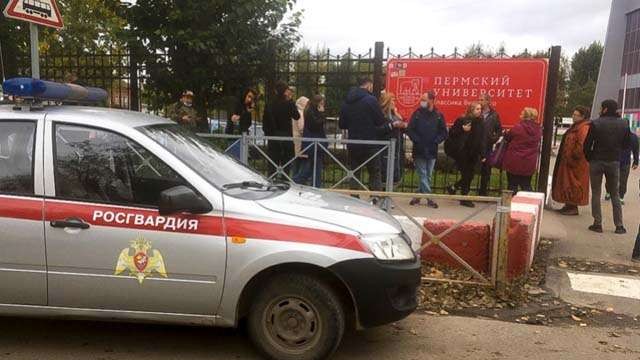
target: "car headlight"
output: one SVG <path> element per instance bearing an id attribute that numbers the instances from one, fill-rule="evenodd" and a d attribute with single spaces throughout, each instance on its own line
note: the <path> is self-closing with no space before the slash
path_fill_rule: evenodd
<path id="1" fill-rule="evenodd" d="M 415 260 L 415 255 L 410 245 L 410 241 L 402 234 L 389 234 L 387 235 L 368 235 L 361 238 L 363 241 L 369 248 L 371 252 L 377 259 L 385 261 Z"/>

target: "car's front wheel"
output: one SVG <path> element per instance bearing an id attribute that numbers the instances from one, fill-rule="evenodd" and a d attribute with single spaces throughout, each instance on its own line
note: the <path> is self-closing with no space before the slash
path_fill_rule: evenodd
<path id="1" fill-rule="evenodd" d="M 262 354 L 268 358 L 279 360 L 316 360 L 325 359 L 335 352 L 343 336 L 345 328 L 345 319 L 344 310 L 339 298 L 331 288 L 322 281 L 311 276 L 292 274 L 275 276 L 253 301 L 248 320 L 248 328 L 251 339 Z"/>

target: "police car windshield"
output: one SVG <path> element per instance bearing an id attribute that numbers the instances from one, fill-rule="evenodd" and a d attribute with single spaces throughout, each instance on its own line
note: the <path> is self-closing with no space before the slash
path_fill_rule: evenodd
<path id="1" fill-rule="evenodd" d="M 261 175 L 252 170 L 233 158 L 222 153 L 215 149 L 211 143 L 192 132 L 176 124 L 164 124 L 138 128 L 144 133 L 172 153 L 213 185 L 219 188 L 226 184 L 242 182 L 260 183 L 268 185 L 269 181 Z"/>

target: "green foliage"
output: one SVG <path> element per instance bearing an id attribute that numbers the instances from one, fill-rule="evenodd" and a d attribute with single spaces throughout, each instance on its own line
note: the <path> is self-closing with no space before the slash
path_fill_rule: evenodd
<path id="1" fill-rule="evenodd" d="M 27 23 L 11 20 L 0 15 L 0 49 L 4 67 L 2 76 L 9 77 L 16 75 L 25 58 L 25 54 L 29 54 L 29 27 Z"/>
<path id="2" fill-rule="evenodd" d="M 571 72 L 568 83 L 568 91 L 567 110 L 569 111 L 578 105 L 582 105 L 591 108 L 593 101 L 601 61 L 604 48 L 602 44 L 596 41 L 587 47 L 580 48 L 573 57 L 571 63 Z"/>
<path id="3" fill-rule="evenodd" d="M 570 82 L 572 88 L 584 85 L 590 81 L 588 80 L 597 81 L 601 60 L 603 54 L 604 48 L 600 42 L 596 41 L 591 44 L 587 47 L 580 48 L 573 57 L 571 62 L 572 70 Z"/>
<path id="4" fill-rule="evenodd" d="M 280 79 L 295 87 L 296 93 L 296 98 L 302 96 L 310 97 L 316 94 L 324 95 L 326 100 L 326 114 L 330 117 L 337 116 L 350 88 L 356 84 L 358 76 L 369 74 L 373 73 L 373 63 L 369 56 L 365 55 L 364 59 L 350 52 L 340 55 L 332 55 L 327 48 L 318 48 L 313 51 L 305 46 L 293 52 L 279 52 L 278 66 L 277 73 L 287 78 Z"/>
<path id="5" fill-rule="evenodd" d="M 119 0 L 57 0 L 65 25 L 61 31 L 42 28 L 41 50 L 55 50 L 62 49 L 66 51 L 79 52 L 104 53 L 111 49 L 119 49 L 123 47 L 122 34 L 126 26 L 126 22 L 122 15 L 123 8 Z"/>
<path id="6" fill-rule="evenodd" d="M 570 113 L 570 109 L 568 109 L 569 90 L 568 88 L 570 68 L 570 63 L 568 59 L 565 55 L 562 55 L 560 63 L 560 72 L 558 82 L 558 90 L 556 102 L 556 106 L 554 112 L 554 117 L 565 117 Z"/>
<path id="7" fill-rule="evenodd" d="M 474 43 L 468 47 L 463 54 L 464 59 L 465 58 L 491 57 L 493 57 L 498 54 L 492 48 L 481 42 L 476 42 L 478 43 Z"/>
<path id="8" fill-rule="evenodd" d="M 295 0 L 246 0 L 242 1 L 222 0 L 185 0 L 180 2 L 165 0 L 139 0 L 129 10 L 129 20 L 132 31 L 132 40 L 138 44 L 136 50 L 144 63 L 150 79 L 147 86 L 159 96 L 157 106 L 175 101 L 182 90 L 188 88 L 196 92 L 195 105 L 201 110 L 211 107 L 224 96 L 236 96 L 247 86 L 255 85 L 254 80 L 264 78 L 274 63 L 275 49 L 291 49 L 299 39 L 297 30 L 301 21 L 301 12 L 296 12 L 284 18 L 292 10 Z"/>
<path id="9" fill-rule="evenodd" d="M 106 53 L 114 49 L 120 49 L 124 46 L 121 37 L 126 25 L 124 18 L 119 13 L 122 8 L 119 0 L 59 0 L 58 3 L 65 26 L 61 31 L 39 26 L 40 40 L 39 46 L 42 54 L 48 51 L 57 52 L 63 51 L 67 54 L 75 54 L 65 60 L 74 61 L 68 65 L 74 68 L 82 68 L 87 58 L 79 58 L 76 54 L 87 54 Z M 29 23 L 11 19 L 0 16 L 0 44 L 4 61 L 5 73 L 7 77 L 23 74 L 30 64 L 29 51 Z M 62 80 L 65 74 L 49 74 L 43 73 L 43 76 L 56 80 Z M 94 73 L 86 77 L 96 77 Z M 115 67 L 123 64 L 114 64 Z"/>
<path id="10" fill-rule="evenodd" d="M 588 79 L 586 83 L 579 87 L 570 87 L 568 93 L 568 102 L 567 111 L 565 116 L 570 116 L 571 113 L 575 106 L 580 105 L 586 106 L 589 109 L 591 109 L 596 89 L 597 82 L 592 79 Z M 592 114 L 596 117 L 597 114 Z"/>

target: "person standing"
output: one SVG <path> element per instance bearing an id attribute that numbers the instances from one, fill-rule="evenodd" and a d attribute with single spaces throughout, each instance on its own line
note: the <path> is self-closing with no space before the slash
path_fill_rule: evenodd
<path id="1" fill-rule="evenodd" d="M 255 106 L 255 102 L 257 95 L 255 90 L 247 89 L 237 103 L 226 124 L 225 134 L 230 135 L 237 135 L 248 134 L 252 123 L 252 116 Z M 241 139 L 229 139 L 229 147 L 226 152 L 239 160 L 240 158 Z"/>
<path id="2" fill-rule="evenodd" d="M 395 128 L 405 126 L 401 120 L 390 124 L 386 121 L 376 98 L 372 95 L 373 89 L 373 83 L 371 79 L 363 78 L 358 81 L 359 86 L 351 89 L 348 94 L 345 102 L 340 111 L 339 128 L 348 131 L 348 140 L 367 140 L 374 141 Z M 360 169 L 353 174 L 357 178 L 361 177 L 362 169 L 366 166 L 369 176 L 368 189 L 374 191 L 382 191 L 381 168 L 381 155 L 373 156 L 380 150 L 379 146 L 364 144 L 348 144 L 351 169 Z M 359 188 L 358 181 L 352 180 L 352 187 Z"/>
<path id="3" fill-rule="evenodd" d="M 317 188 L 322 187 L 322 181 L 324 158 L 324 150 L 309 142 L 302 142 L 302 148 L 310 147 L 305 153 L 305 158 L 301 160 L 301 164 L 299 172 L 293 177 L 294 183 L 303 184 L 313 178 L 313 186 Z M 325 110 L 325 100 L 323 96 L 318 94 L 312 97 L 308 103 L 304 113 L 305 120 L 303 134 L 303 138 L 313 138 L 322 139 L 326 138 L 325 128 L 326 118 L 324 114 Z"/>
<path id="4" fill-rule="evenodd" d="M 308 97 L 302 96 L 296 100 L 296 106 L 301 117 L 297 120 L 293 119 L 291 120 L 292 126 L 292 132 L 294 148 L 294 152 L 297 159 L 294 162 L 292 174 L 296 174 L 300 172 L 301 166 L 306 155 L 302 151 L 302 143 L 301 138 L 303 137 L 304 125 L 304 112 L 309 101 Z"/>
<path id="5" fill-rule="evenodd" d="M 606 181 L 605 186 L 611 197 L 613 212 L 614 223 L 616 227 L 615 234 L 626 234 L 623 222 L 623 216 L 619 190 L 620 174 L 620 157 L 624 148 L 629 146 L 631 133 L 627 122 L 617 116 L 618 103 L 614 100 L 605 100 L 601 105 L 600 118 L 592 121 L 584 146 L 584 153 L 590 164 L 590 177 L 592 192 L 592 214 L 595 222 L 588 229 L 598 233 L 603 233 L 601 203 L 603 175 Z"/>
<path id="6" fill-rule="evenodd" d="M 532 191 L 531 182 L 533 174 L 536 172 L 538 163 L 542 133 L 542 129 L 539 123 L 538 111 L 533 108 L 524 108 L 520 115 L 520 122 L 511 129 L 505 136 L 508 145 L 503 162 L 503 167 L 507 174 L 508 187 L 515 195 L 519 190 L 528 191 Z"/>
<path id="7" fill-rule="evenodd" d="M 447 155 L 455 160 L 457 167 L 461 174 L 459 181 L 454 185 L 447 188 L 450 195 L 454 195 L 459 190 L 462 195 L 468 195 L 475 170 L 479 160 L 485 162 L 484 151 L 486 149 L 485 140 L 484 120 L 482 117 L 482 105 L 478 102 L 472 102 L 468 107 L 465 115 L 457 119 L 449 131 L 449 136 L 445 142 L 445 151 Z M 467 207 L 475 207 L 474 203 L 464 199 L 460 204 Z"/>
<path id="8" fill-rule="evenodd" d="M 197 129 L 199 118 L 196 111 L 193 106 L 194 93 L 190 90 L 184 90 L 179 101 L 169 106 L 166 111 L 166 117 L 185 127 L 193 130 Z"/>
<path id="9" fill-rule="evenodd" d="M 407 132 L 409 137 L 413 143 L 413 156 L 415 167 L 420 179 L 419 188 L 418 192 L 427 194 L 432 193 L 431 183 L 434 170 L 438 155 L 438 146 L 447 139 L 447 130 L 444 116 L 436 107 L 436 97 L 432 91 L 422 95 L 419 108 L 412 114 Z M 432 208 L 437 209 L 439 205 L 434 201 L 428 198 L 427 205 Z M 421 199 L 415 198 L 410 201 L 410 205 L 418 205 Z"/>
<path id="10" fill-rule="evenodd" d="M 292 137 L 292 125 L 291 121 L 300 119 L 300 114 L 295 104 L 291 98 L 290 90 L 287 84 L 283 82 L 278 82 L 275 86 L 276 93 L 274 100 L 267 105 L 264 112 L 263 121 L 263 129 L 266 136 Z M 269 156 L 274 163 L 278 166 L 283 166 L 292 160 L 294 156 L 294 151 L 293 142 L 286 140 L 269 140 L 267 145 Z"/>
<path id="11" fill-rule="evenodd" d="M 255 90 L 251 89 L 246 89 L 233 111 L 226 125 L 225 134 L 236 135 L 248 134 L 252 123 L 252 114 L 254 110 L 257 94 Z"/>
<path id="12" fill-rule="evenodd" d="M 482 107 L 482 115 L 484 122 L 484 131 L 485 129 L 484 139 L 486 147 L 484 157 L 486 158 L 491 154 L 493 147 L 500 138 L 502 134 L 502 126 L 499 114 L 496 112 L 491 103 L 491 97 L 487 94 L 482 94 L 479 99 L 479 101 Z M 481 176 L 479 194 L 481 196 L 487 196 L 492 170 L 491 166 L 485 161 L 481 165 Z"/>
<path id="13" fill-rule="evenodd" d="M 584 154 L 584 145 L 590 126 L 589 115 L 589 110 L 583 106 L 577 106 L 573 112 L 573 123 L 563 136 L 559 150 L 554 171 L 552 185 L 552 197 L 554 201 L 566 204 L 559 212 L 563 215 L 575 216 L 579 215 L 579 211 L 578 206 L 585 206 L 589 204 L 589 164 Z"/>
<path id="14" fill-rule="evenodd" d="M 629 142 L 622 152 L 620 160 L 620 182 L 619 191 L 621 204 L 624 205 L 624 198 L 627 192 L 628 181 L 631 169 L 636 170 L 639 164 L 639 143 L 637 135 L 630 131 L 629 138 Z M 633 164 L 631 160 L 633 157 Z"/>
<path id="15" fill-rule="evenodd" d="M 380 140 L 395 140 L 395 152 L 392 160 L 394 169 L 393 176 L 393 180 L 394 184 L 401 181 L 403 174 L 405 159 L 405 148 L 404 135 L 407 124 L 403 120 L 396 107 L 395 102 L 395 95 L 392 93 L 385 93 L 381 95 L 379 102 L 381 109 L 385 117 L 386 122 L 392 130 L 381 136 Z M 386 177 L 386 166 L 388 159 L 388 152 L 385 152 L 382 157 L 382 169 L 383 177 Z M 401 120 L 403 126 L 393 127 L 393 124 Z"/>

